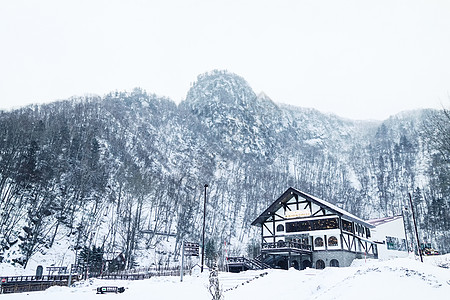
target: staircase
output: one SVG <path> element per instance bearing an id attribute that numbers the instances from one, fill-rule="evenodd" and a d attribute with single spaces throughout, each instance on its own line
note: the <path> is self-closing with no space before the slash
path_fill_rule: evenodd
<path id="1" fill-rule="evenodd" d="M 228 268 L 230 272 L 232 272 L 237 273 L 241 271 L 254 270 L 260 270 L 269 268 L 271 267 L 262 261 L 262 257 L 261 255 L 253 259 L 248 259 L 244 257 L 228 257 L 227 264 L 228 262 Z"/>
<path id="2" fill-rule="evenodd" d="M 261 254 L 259 255 L 253 259 L 250 260 L 254 262 L 254 263 L 260 267 L 260 269 L 267 269 L 272 267 L 263 260 L 263 255 Z"/>

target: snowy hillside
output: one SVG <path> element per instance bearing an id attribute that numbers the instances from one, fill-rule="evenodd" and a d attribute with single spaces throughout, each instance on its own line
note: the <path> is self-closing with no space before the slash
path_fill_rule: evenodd
<path id="1" fill-rule="evenodd" d="M 299 271 L 292 269 L 288 271 L 275 270 L 259 271 L 249 271 L 237 274 L 229 273 L 219 273 L 219 282 L 222 286 L 224 300 L 258 299 L 262 298 L 275 299 L 343 299 L 347 300 L 366 299 L 447 299 L 450 292 L 450 270 L 412 259 L 398 259 L 381 262 L 376 260 L 372 261 L 356 260 L 352 267 L 342 268 L 326 268 L 322 270 L 310 269 Z M 157 277 L 141 281 L 120 281 L 92 280 L 88 282 L 75 284 L 75 287 L 53 287 L 43 292 L 38 292 L 8 295 L 8 299 L 27 299 L 31 297 L 37 300 L 68 299 L 98 299 L 98 297 L 114 297 L 114 299 L 162 299 L 166 300 L 175 299 L 212 299 L 207 289 L 208 285 L 208 274 L 204 273 L 205 277 L 185 276 L 183 283 L 176 277 Z M 102 296 L 96 294 L 96 288 L 101 286 L 117 286 L 126 288 L 123 294 L 106 295 Z"/>
<path id="2" fill-rule="evenodd" d="M 46 256 L 49 264 L 67 264 L 74 261 L 75 254 L 97 246 L 108 260 L 123 252 L 127 267 L 177 264 L 181 240 L 200 242 L 201 236 L 204 193 L 203 185 L 207 182 L 206 229 L 206 253 L 208 261 L 223 254 L 257 256 L 260 240 L 258 228 L 250 226 L 251 222 L 286 189 L 291 186 L 328 201 L 364 219 L 398 215 L 407 203 L 408 192 L 412 192 L 421 237 L 443 253 L 450 252 L 449 169 L 423 137 L 423 125 L 433 111 L 405 112 L 382 122 L 348 120 L 311 109 L 278 104 L 262 93 L 257 95 L 243 78 L 226 71 L 213 71 L 200 76 L 188 92 L 186 99 L 177 105 L 172 100 L 147 93 L 139 88 L 129 92 L 113 92 L 103 97 L 85 97 L 0 113 L 0 262 L 24 265 L 36 258 Z M 406 215 L 408 233 L 412 232 L 410 215 Z M 59 253 L 65 253 L 66 260 L 59 259 Z"/>

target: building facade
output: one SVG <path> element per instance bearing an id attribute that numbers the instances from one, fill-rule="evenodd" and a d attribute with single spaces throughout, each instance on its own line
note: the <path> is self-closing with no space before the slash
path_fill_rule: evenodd
<path id="1" fill-rule="evenodd" d="M 378 259 L 390 259 L 400 257 L 408 257 L 408 248 L 407 241 L 404 224 L 404 220 L 402 216 L 388 217 L 366 221 L 376 227 L 372 232 L 372 238 L 377 245 L 378 251 Z"/>
<path id="2" fill-rule="evenodd" d="M 371 239 L 371 231 L 374 227 L 373 225 L 328 202 L 293 188 L 289 188 L 259 216 L 251 224 L 261 228 L 261 235 L 262 243 L 260 261 L 271 267 L 286 269 L 293 267 L 300 270 L 309 267 L 321 269 L 327 267 L 349 266 L 355 258 L 362 258 L 366 257 L 377 258 L 378 254 L 376 243 Z"/>

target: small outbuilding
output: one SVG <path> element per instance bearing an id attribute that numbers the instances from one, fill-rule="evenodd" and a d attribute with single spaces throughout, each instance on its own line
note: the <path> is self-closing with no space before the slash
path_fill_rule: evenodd
<path id="1" fill-rule="evenodd" d="M 367 222 L 371 224 L 376 227 L 372 232 L 373 239 L 376 244 L 377 242 L 378 250 L 378 258 L 383 259 L 388 259 L 400 257 L 407 257 L 408 253 L 407 240 L 405 232 L 404 221 L 403 217 L 401 215 L 397 216 L 383 218 L 370 220 Z"/>

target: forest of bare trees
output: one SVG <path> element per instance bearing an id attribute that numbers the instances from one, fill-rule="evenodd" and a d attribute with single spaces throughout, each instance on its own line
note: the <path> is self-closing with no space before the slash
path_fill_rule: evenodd
<path id="1" fill-rule="evenodd" d="M 177 106 L 173 101 L 136 89 L 131 92 L 114 92 L 104 97 L 89 97 L 26 107 L 8 112 L 0 112 L 0 261 L 25 265 L 33 254 L 51 252 L 55 244 L 65 242 L 74 253 L 87 249 L 101 250 L 106 258 L 122 253 L 127 267 L 133 267 L 143 251 L 155 250 L 154 263 L 161 263 L 169 255 L 178 256 L 182 240 L 199 241 L 203 209 L 203 185 L 208 182 L 207 224 L 208 254 L 210 258 L 222 252 L 225 243 L 230 253 L 254 253 L 258 238 L 257 229 L 250 226 L 252 220 L 287 188 L 292 186 L 336 204 L 366 219 L 401 214 L 407 200 L 407 194 L 411 191 L 418 214 L 421 237 L 431 242 L 442 252 L 450 251 L 449 110 L 411 112 L 394 116 L 383 122 L 355 122 L 319 113 L 314 110 L 277 105 L 267 98 L 258 98 L 242 79 L 232 74 L 218 72 L 201 77 L 188 94 L 187 99 Z M 168 237 L 159 233 L 174 234 L 175 246 L 167 251 L 157 248 Z"/>

